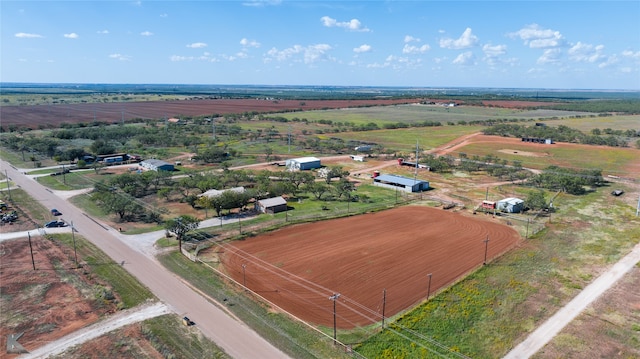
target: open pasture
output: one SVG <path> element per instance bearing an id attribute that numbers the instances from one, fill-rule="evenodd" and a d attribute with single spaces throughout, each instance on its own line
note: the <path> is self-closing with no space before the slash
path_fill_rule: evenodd
<path id="1" fill-rule="evenodd" d="M 640 131 L 640 115 L 615 115 L 617 116 L 595 117 L 571 118 L 565 118 L 553 121 L 548 125 L 557 126 L 562 125 L 577 129 L 586 133 L 590 133 L 592 129 L 598 128 L 602 130 L 607 128 L 624 131 L 629 129 L 633 130 Z"/>
<path id="2" fill-rule="evenodd" d="M 636 178 L 640 175 L 640 150 L 631 148 L 625 148 L 565 143 L 544 144 L 528 143 L 522 142 L 520 138 L 510 138 L 495 136 L 478 135 L 470 138 L 467 142 L 457 147 L 450 154 L 456 157 L 461 153 L 465 153 L 470 157 L 474 155 L 485 156 L 490 154 L 509 161 L 521 161 L 523 166 L 538 169 L 543 169 L 551 165 L 563 167 L 582 169 L 601 169 L 604 175 L 612 175 Z"/>
<path id="3" fill-rule="evenodd" d="M 333 109 L 280 114 L 281 116 L 289 119 L 298 118 L 312 121 L 323 120 L 328 120 L 336 122 L 353 122 L 357 124 L 365 124 L 370 122 L 379 123 L 389 123 L 404 122 L 409 124 L 427 121 L 438 122 L 445 124 L 449 122 L 493 120 L 500 119 L 514 119 L 535 120 L 555 117 L 560 118 L 576 116 L 587 116 L 591 113 L 582 112 L 542 109 L 525 110 L 511 108 L 468 106 L 447 107 L 436 105 L 423 105 L 416 103 L 379 107 L 365 107 Z"/>
<path id="4" fill-rule="evenodd" d="M 341 138 L 346 141 L 350 140 L 375 143 L 381 145 L 390 150 L 411 152 L 415 151 L 416 141 L 422 150 L 429 150 L 446 144 L 460 137 L 481 131 L 485 127 L 479 126 L 439 126 L 435 127 L 423 127 L 403 129 L 365 131 L 361 132 L 350 132 L 330 134 L 324 136 Z"/>
<path id="5" fill-rule="evenodd" d="M 220 258 L 225 271 L 239 283 L 244 283 L 251 290 L 305 321 L 329 327 L 333 324 L 332 303 L 329 297 L 336 293 L 341 294 L 336 304 L 337 327 L 347 329 L 369 325 L 381 320 L 383 289 L 387 294 L 385 317 L 390 317 L 403 311 L 426 299 L 429 289 L 432 293 L 451 284 L 483 262 L 486 249 L 488 259 L 495 257 L 513 247 L 519 240 L 519 235 L 512 229 L 496 222 L 487 216 L 473 217 L 425 206 L 409 206 L 357 216 L 292 226 L 224 246 Z M 430 288 L 428 274 L 432 274 Z M 490 239 L 486 247 L 484 241 Z"/>

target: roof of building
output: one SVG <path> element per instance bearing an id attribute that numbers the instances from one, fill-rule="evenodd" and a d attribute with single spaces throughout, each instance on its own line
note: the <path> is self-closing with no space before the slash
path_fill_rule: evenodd
<path id="1" fill-rule="evenodd" d="M 258 201 L 261 205 L 268 208 L 268 207 L 272 207 L 281 205 L 285 205 L 288 203 L 287 202 L 283 197 L 279 196 L 277 197 L 270 198 L 266 199 L 263 199 Z"/>
<path id="2" fill-rule="evenodd" d="M 244 187 L 233 187 L 235 188 L 226 189 L 222 190 L 212 189 L 205 192 L 199 195 L 199 197 L 205 196 L 210 197 L 216 197 L 220 195 L 224 192 L 226 191 L 230 191 L 238 193 L 242 193 L 246 190 L 245 189 Z"/>
<path id="3" fill-rule="evenodd" d="M 171 164 L 165 161 L 156 159 L 149 159 L 142 161 L 141 164 L 149 164 L 158 167 L 158 166 L 171 165 Z"/>
<path id="4" fill-rule="evenodd" d="M 295 161 L 301 163 L 313 162 L 320 161 L 320 159 L 315 157 L 302 157 L 298 158 L 295 158 L 290 160 Z"/>
<path id="5" fill-rule="evenodd" d="M 409 178 L 401 176 L 394 175 L 388 174 L 382 174 L 374 178 L 374 181 L 383 182 L 387 182 L 396 183 L 405 186 L 412 186 L 418 183 L 425 182 L 427 182 L 426 181 Z"/>
<path id="6" fill-rule="evenodd" d="M 517 204 L 523 203 L 525 201 L 523 200 L 518 198 L 512 197 L 508 198 L 506 198 L 499 201 L 499 203 Z"/>

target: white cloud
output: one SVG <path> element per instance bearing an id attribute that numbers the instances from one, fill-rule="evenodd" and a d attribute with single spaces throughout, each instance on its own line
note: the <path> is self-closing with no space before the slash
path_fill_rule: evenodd
<path id="1" fill-rule="evenodd" d="M 80 36 L 79 35 L 75 33 L 68 33 L 63 35 L 65 38 L 76 39 Z"/>
<path id="2" fill-rule="evenodd" d="M 276 5 L 282 4 L 282 0 L 252 0 L 241 3 L 243 6 L 254 7 L 277 6 Z"/>
<path id="3" fill-rule="evenodd" d="M 258 48 L 262 45 L 260 43 L 254 40 L 249 40 L 245 38 L 240 39 L 240 43 L 243 47 L 247 48 L 249 47 Z"/>
<path id="4" fill-rule="evenodd" d="M 357 47 L 352 50 L 356 53 L 364 53 L 369 52 L 373 49 L 372 48 L 371 46 L 367 44 L 364 44 Z"/>
<path id="5" fill-rule="evenodd" d="M 622 56 L 632 58 L 630 59 L 640 60 L 640 51 L 634 52 L 630 50 L 626 50 L 622 52 Z"/>
<path id="6" fill-rule="evenodd" d="M 601 45 L 594 46 L 590 44 L 583 44 L 582 42 L 578 42 L 568 50 L 569 58 L 572 60 L 580 62 L 586 62 L 593 63 L 605 58 L 605 56 L 602 52 L 605 46 Z"/>
<path id="7" fill-rule="evenodd" d="M 461 65 L 474 65 L 475 63 L 475 58 L 472 52 L 468 51 L 458 55 L 453 61 L 452 63 L 454 64 Z"/>
<path id="8" fill-rule="evenodd" d="M 322 60 L 333 60 L 327 53 L 333 48 L 327 44 L 316 44 L 308 46 L 295 45 L 292 47 L 282 50 L 275 48 L 270 49 L 265 55 L 264 62 L 269 62 L 273 60 L 278 61 L 283 61 L 294 58 L 296 56 L 302 55 L 302 59 L 307 65 Z"/>
<path id="9" fill-rule="evenodd" d="M 426 52 L 430 50 L 430 46 L 426 44 L 425 44 L 421 46 L 415 46 L 407 44 L 405 44 L 402 51 L 403 54 L 421 54 Z"/>
<path id="10" fill-rule="evenodd" d="M 168 14 L 167 13 L 164 13 L 159 15 L 161 18 L 167 18 L 168 16 Z"/>
<path id="11" fill-rule="evenodd" d="M 191 48 L 202 48 L 207 47 L 207 43 L 197 42 L 195 43 L 187 44 L 186 47 Z"/>
<path id="12" fill-rule="evenodd" d="M 120 53 L 116 53 L 114 54 L 110 54 L 109 57 L 110 58 L 122 61 L 129 61 L 131 60 L 131 56 L 127 55 L 119 54 Z"/>
<path id="13" fill-rule="evenodd" d="M 97 31 L 98 34 L 109 34 L 109 31 L 105 29 L 106 30 Z"/>
<path id="14" fill-rule="evenodd" d="M 560 61 L 561 51 L 559 48 L 549 48 L 544 50 L 543 54 L 537 59 L 537 63 L 542 64 L 554 63 L 558 63 Z"/>
<path id="15" fill-rule="evenodd" d="M 327 16 L 323 16 L 320 20 L 325 27 L 337 27 L 344 28 L 350 31 L 363 32 L 368 32 L 371 30 L 365 27 L 364 27 L 358 19 L 353 19 L 349 21 L 343 22 L 339 22 L 335 19 L 331 18 Z"/>
<path id="16" fill-rule="evenodd" d="M 466 28 L 462 35 L 457 39 L 445 38 L 440 40 L 440 47 L 450 49 L 462 49 L 469 48 L 475 45 L 478 41 L 477 36 L 473 35 L 471 28 Z"/>
<path id="17" fill-rule="evenodd" d="M 141 32 L 140 35 L 143 36 L 152 36 L 153 34 L 152 32 L 148 31 L 143 31 L 145 32 Z"/>
<path id="18" fill-rule="evenodd" d="M 485 55 L 483 59 L 490 65 L 495 65 L 502 61 L 498 58 L 502 55 L 506 54 L 507 46 L 505 45 L 495 45 L 485 44 L 482 49 Z"/>
<path id="19" fill-rule="evenodd" d="M 483 52 L 488 56 L 497 56 L 502 55 L 506 53 L 507 46 L 505 45 L 497 45 L 493 46 L 486 43 L 483 47 Z"/>
<path id="20" fill-rule="evenodd" d="M 416 38 L 410 35 L 406 35 L 404 39 L 405 44 L 406 43 L 413 42 L 419 42 L 421 41 L 420 38 Z"/>
<path id="21" fill-rule="evenodd" d="M 393 55 L 389 55 L 383 63 L 374 63 L 366 65 L 367 68 L 390 68 L 396 70 L 411 69 L 415 69 L 421 65 L 421 59 L 411 59 L 407 57 L 401 57 Z"/>
<path id="22" fill-rule="evenodd" d="M 519 38 L 524 41 L 525 45 L 527 45 L 531 48 L 549 48 L 563 46 L 565 42 L 563 37 L 560 32 L 549 29 L 544 29 L 536 24 L 531 24 L 513 33 L 507 34 L 512 38 Z"/>
<path id="23" fill-rule="evenodd" d="M 24 33 L 20 32 L 22 33 L 17 33 L 16 32 L 15 37 L 22 38 L 43 38 L 43 36 L 39 34 L 29 33 Z"/>

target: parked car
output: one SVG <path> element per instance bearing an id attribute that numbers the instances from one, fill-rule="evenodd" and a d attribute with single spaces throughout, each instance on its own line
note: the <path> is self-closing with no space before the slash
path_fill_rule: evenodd
<path id="1" fill-rule="evenodd" d="M 51 214 L 55 216 L 59 216 L 63 214 L 56 209 L 54 208 L 52 209 L 51 210 Z"/>
<path id="2" fill-rule="evenodd" d="M 44 227 L 46 228 L 50 228 L 63 227 L 67 226 L 67 223 L 63 221 L 53 220 L 55 221 L 52 221 L 45 223 Z"/>

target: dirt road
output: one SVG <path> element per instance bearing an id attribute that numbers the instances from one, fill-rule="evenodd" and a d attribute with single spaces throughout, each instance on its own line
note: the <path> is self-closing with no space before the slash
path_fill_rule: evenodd
<path id="1" fill-rule="evenodd" d="M 79 209 L 46 189 L 34 180 L 24 175 L 17 169 L 5 161 L 0 161 L 0 167 L 7 172 L 11 180 L 47 208 L 56 208 L 65 214 L 65 219 L 73 223 L 79 234 L 97 246 L 117 263 L 124 261 L 124 268 L 145 285 L 174 312 L 181 316 L 187 315 L 198 323 L 198 327 L 204 335 L 213 341 L 234 358 L 287 358 L 285 354 L 273 346 L 244 324 L 230 317 L 215 304 L 209 301 L 186 285 L 176 276 L 155 261 L 129 246 L 115 235 L 114 230 L 85 214 Z"/>
<path id="2" fill-rule="evenodd" d="M 640 244 L 639 242 L 630 253 L 619 261 L 595 280 L 582 291 L 572 300 L 533 332 L 529 336 L 526 340 L 521 343 L 505 356 L 504 359 L 521 359 L 531 357 L 546 345 L 550 341 L 569 323 L 573 320 L 585 309 L 614 284 L 619 280 L 635 265 L 640 262 Z"/>
<path id="3" fill-rule="evenodd" d="M 127 325 L 153 318 L 170 312 L 168 308 L 162 303 L 154 303 L 131 309 L 121 311 L 114 315 L 104 320 L 82 329 L 76 331 L 60 339 L 45 345 L 29 353 L 18 357 L 21 359 L 26 359 L 47 358 L 48 356 L 60 354 L 70 347 L 89 341 L 107 333 Z"/>

